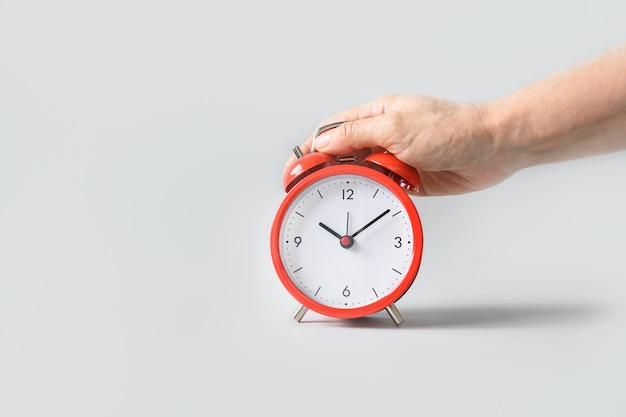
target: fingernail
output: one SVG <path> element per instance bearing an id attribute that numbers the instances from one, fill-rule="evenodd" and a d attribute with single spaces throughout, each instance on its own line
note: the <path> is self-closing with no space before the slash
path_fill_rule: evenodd
<path id="1" fill-rule="evenodd" d="M 315 147 L 318 151 L 319 150 L 328 146 L 330 141 L 330 134 L 326 133 L 324 133 L 316 138 L 315 141 Z"/>

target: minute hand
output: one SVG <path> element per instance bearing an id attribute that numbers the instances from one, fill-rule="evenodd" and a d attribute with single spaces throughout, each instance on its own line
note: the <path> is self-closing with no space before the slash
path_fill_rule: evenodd
<path id="1" fill-rule="evenodd" d="M 389 208 L 368 223 L 364 226 L 351 235 L 350 237 L 353 238 L 369 227 L 384 216 L 390 212 Z"/>

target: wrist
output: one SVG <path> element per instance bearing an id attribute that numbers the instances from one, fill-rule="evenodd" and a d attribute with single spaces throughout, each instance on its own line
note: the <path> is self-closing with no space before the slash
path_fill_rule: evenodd
<path id="1" fill-rule="evenodd" d="M 477 104 L 476 107 L 481 118 L 484 135 L 487 137 L 491 144 L 491 151 L 492 165 L 507 175 L 511 175 L 520 170 L 532 165 L 525 155 L 520 145 L 525 140 L 521 137 L 525 132 L 521 115 L 514 111 L 515 107 L 508 104 L 508 99 L 505 97 L 495 100 Z"/>

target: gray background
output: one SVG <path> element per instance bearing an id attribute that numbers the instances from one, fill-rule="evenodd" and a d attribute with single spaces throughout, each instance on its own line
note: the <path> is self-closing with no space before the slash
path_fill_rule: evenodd
<path id="1" fill-rule="evenodd" d="M 335 320 L 309 313 L 300 325 L 289 318 L 297 306 L 278 281 L 270 261 L 268 231 L 283 194 L 281 171 L 292 146 L 300 143 L 323 117 L 386 93 L 421 93 L 462 101 L 483 101 L 506 94 L 536 79 L 598 53 L 626 39 L 624 1 L 500 1 L 376 2 L 366 1 L 264 2 L 120 1 L 0 1 L 0 416 L 306 416 L 337 415 L 624 416 L 626 369 L 625 153 L 526 169 L 495 188 L 463 196 L 414 199 L 424 224 L 425 243 L 422 267 L 413 288 L 396 304 L 408 321 L 396 329 L 385 313 L 354 321 Z"/>

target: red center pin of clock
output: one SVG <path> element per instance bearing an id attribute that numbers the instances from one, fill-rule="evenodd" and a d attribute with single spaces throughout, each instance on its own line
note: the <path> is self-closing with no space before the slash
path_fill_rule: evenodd
<path id="1" fill-rule="evenodd" d="M 293 317 L 299 323 L 309 309 L 326 316 L 344 319 L 364 317 L 385 309 L 396 326 L 405 321 L 395 304 L 413 284 L 421 263 L 423 239 L 420 217 L 408 193 L 419 191 L 420 181 L 417 171 L 386 151 L 376 152 L 361 150 L 349 155 L 334 156 L 314 151 L 314 140 L 320 134 L 346 122 L 337 122 L 320 128 L 315 134 L 311 152 L 304 156 L 298 147 L 293 148 L 297 158 L 286 170 L 283 181 L 286 194 L 277 211 L 271 230 L 270 245 L 272 260 L 279 279 L 290 295 L 300 303 Z"/>

